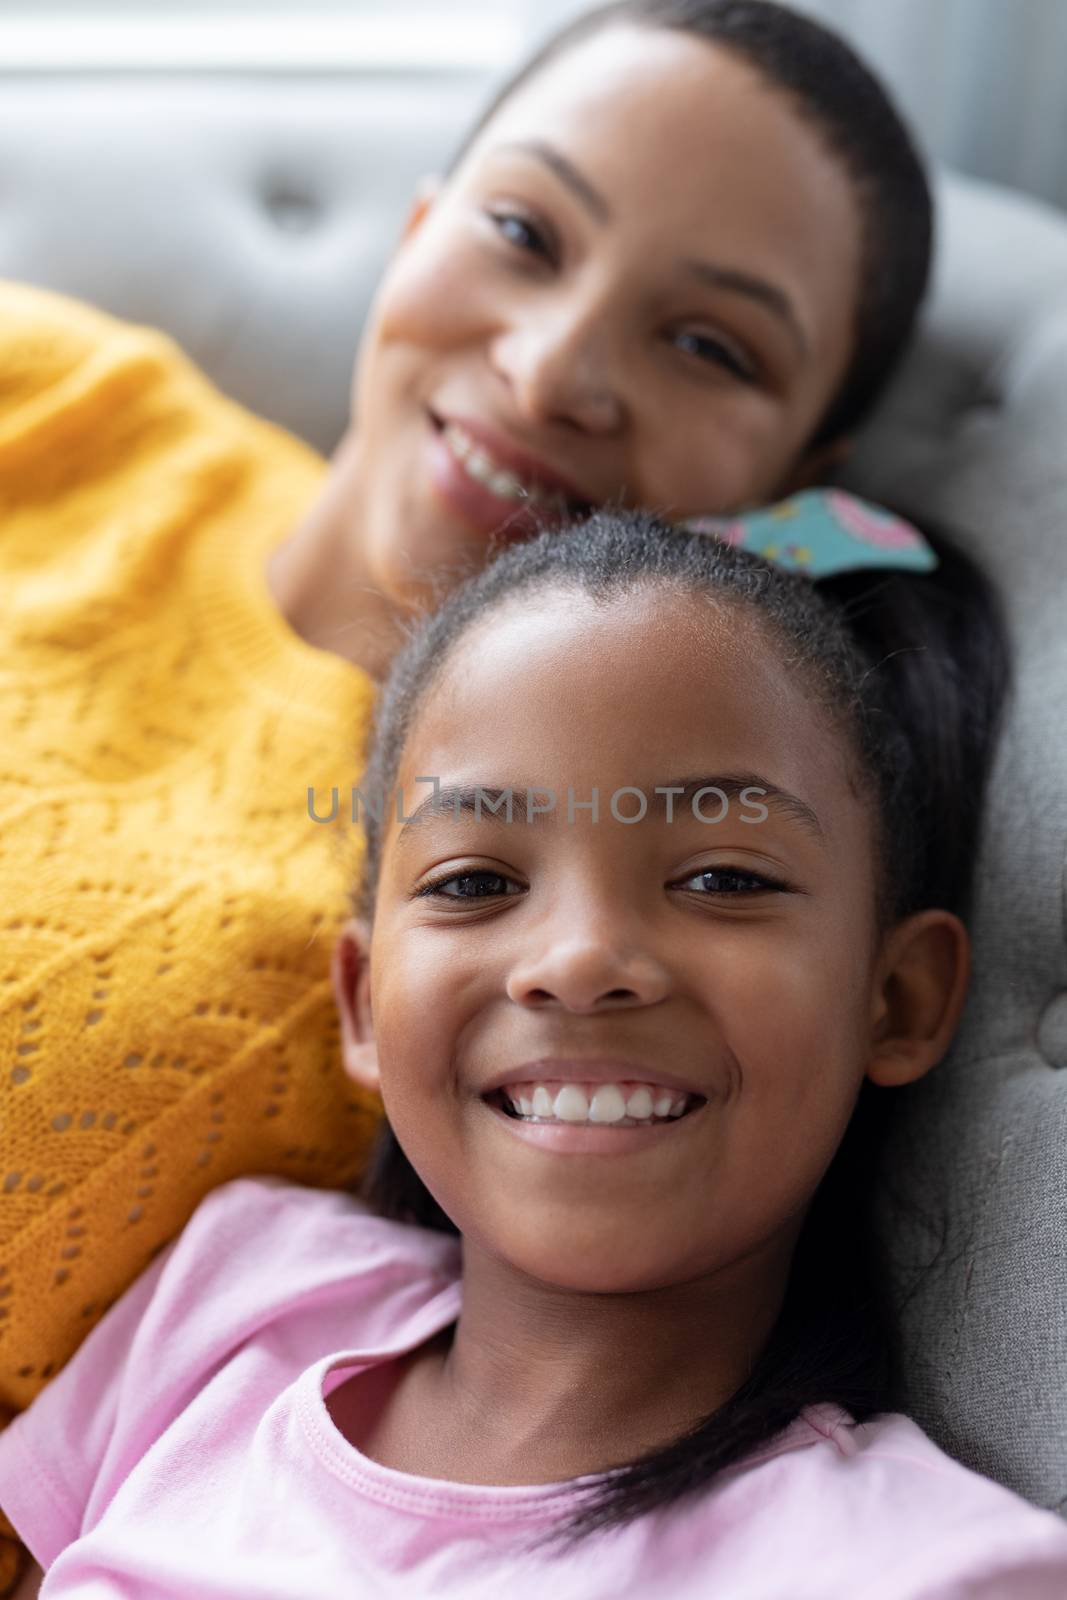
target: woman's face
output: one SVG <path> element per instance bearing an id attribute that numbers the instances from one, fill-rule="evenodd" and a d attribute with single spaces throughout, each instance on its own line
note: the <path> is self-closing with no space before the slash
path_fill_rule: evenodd
<path id="1" fill-rule="evenodd" d="M 387 824 L 370 957 L 369 991 L 385 1112 L 418 1173 L 466 1237 L 541 1280 L 586 1290 L 633 1290 L 684 1281 L 759 1252 L 786 1259 L 805 1209 L 843 1134 L 871 1057 L 880 1014 L 872 980 L 877 958 L 870 808 L 857 796 L 844 746 L 752 621 L 698 599 L 655 592 L 599 605 L 565 590 L 549 604 L 510 608 L 464 640 L 418 714 L 398 775 L 406 819 L 431 800 L 419 822 Z M 485 1092 L 506 1073 L 559 1086 L 567 1072 L 584 1079 L 593 1064 L 614 1080 L 675 1082 L 701 1095 L 705 1104 L 626 1153 L 560 1153 L 526 1141 Z M 719 785 L 730 804 L 710 793 L 693 803 L 692 789 Z M 511 822 L 494 789 L 514 795 Z M 737 780 L 760 794 L 731 792 Z M 442 786 L 435 807 L 429 778 Z"/>
<path id="2" fill-rule="evenodd" d="M 502 107 L 443 189 L 419 203 L 377 296 L 363 339 L 353 393 L 359 538 L 369 577 L 394 599 L 416 599 L 432 575 L 482 566 L 491 538 L 528 536 L 532 511 L 554 515 L 564 502 L 653 507 L 673 520 L 771 502 L 803 481 L 806 447 L 844 376 L 851 356 L 860 256 L 860 224 L 851 180 L 808 121 L 744 62 L 676 31 L 618 27 L 600 33 L 541 72 Z"/>

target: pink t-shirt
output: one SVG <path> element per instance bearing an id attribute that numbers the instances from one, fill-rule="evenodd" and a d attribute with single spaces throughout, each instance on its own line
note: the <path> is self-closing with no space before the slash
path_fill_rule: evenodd
<path id="1" fill-rule="evenodd" d="M 46 1572 L 41 1600 L 310 1600 L 626 1600 L 964 1600 L 1063 1600 L 1067 1593 L 1067 1525 L 953 1461 L 904 1416 L 889 1413 L 859 1427 L 836 1405 L 814 1406 L 710 1491 L 679 1509 L 651 1514 L 563 1554 L 524 1554 L 522 1544 L 562 1517 L 577 1482 L 490 1488 L 415 1476 L 381 1466 L 350 1445 L 332 1423 L 323 1397 L 357 1369 L 393 1359 L 454 1322 L 461 1308 L 461 1252 L 458 1238 L 381 1219 L 349 1195 L 301 1188 L 274 1178 L 244 1178 L 208 1195 L 184 1231 L 101 1320 L 74 1358 L 0 1437 L 0 1503 Z"/>

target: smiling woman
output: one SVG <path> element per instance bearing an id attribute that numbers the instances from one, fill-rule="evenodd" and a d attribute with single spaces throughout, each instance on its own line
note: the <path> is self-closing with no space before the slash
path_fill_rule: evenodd
<path id="1" fill-rule="evenodd" d="M 387 619 L 484 563 L 490 548 L 576 509 L 605 503 L 652 506 L 671 519 L 755 506 L 822 478 L 847 449 L 847 434 L 867 413 L 904 349 L 929 270 L 931 198 L 911 142 L 878 86 L 846 47 L 818 27 L 772 5 L 705 0 L 625 0 L 580 18 L 501 91 L 441 180 L 426 183 L 367 321 L 353 385 L 353 426 L 334 460 L 330 488 L 269 562 L 271 592 L 291 624 L 312 642 L 334 648 L 345 626 L 346 651 L 376 672 L 396 641 Z"/>
<path id="2" fill-rule="evenodd" d="M 407 457 L 405 514 L 387 544 L 375 542 L 372 504 L 369 547 L 382 555 L 382 586 L 431 566 L 418 529 L 432 526 L 433 551 L 471 559 L 498 530 L 530 531 L 496 495 L 451 521 L 419 503 L 418 436 L 429 418 L 472 434 L 477 419 L 488 466 L 510 466 L 532 486 L 563 479 L 578 500 L 664 506 L 675 516 L 760 502 L 802 481 L 798 462 L 841 384 L 852 354 L 860 238 L 851 180 L 809 132 L 746 64 L 665 30 L 644 39 L 621 27 L 573 46 L 508 98 L 433 201 L 427 200 L 376 304 L 365 342 L 354 414 L 367 422 L 365 450 L 374 448 L 379 483 Z M 551 160 L 531 133 L 544 125 L 554 129 Z M 463 460 L 452 471 L 458 499 L 468 471 Z M 622 105 L 633 143 L 617 139 Z M 693 149 L 697 129 L 707 137 L 707 159 Z M 767 166 L 755 170 L 751 150 L 764 150 Z"/>

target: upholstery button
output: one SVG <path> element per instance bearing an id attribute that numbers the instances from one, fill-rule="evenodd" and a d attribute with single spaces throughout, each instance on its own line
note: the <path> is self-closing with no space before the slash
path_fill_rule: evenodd
<path id="1" fill-rule="evenodd" d="M 313 195 L 295 185 L 279 181 L 269 184 L 263 193 L 264 206 L 279 230 L 295 234 L 307 233 L 313 227 L 318 216 L 320 208 L 318 201 Z"/>
<path id="2" fill-rule="evenodd" d="M 1037 1032 L 1038 1050 L 1051 1067 L 1067 1068 L 1067 994 L 1060 994 L 1053 999 L 1045 1009 L 1040 1019 Z"/>

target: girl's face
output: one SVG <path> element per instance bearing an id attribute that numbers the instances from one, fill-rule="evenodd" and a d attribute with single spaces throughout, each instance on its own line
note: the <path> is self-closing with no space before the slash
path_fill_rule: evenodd
<path id="1" fill-rule="evenodd" d="M 861 244 L 856 198 L 848 175 L 808 120 L 746 64 L 698 39 L 671 31 L 617 27 L 599 33 L 543 70 L 503 106 L 437 197 L 420 201 L 376 299 L 362 344 L 352 397 L 362 555 L 373 582 L 396 600 L 420 598 L 430 575 L 482 566 L 493 534 L 525 536 L 531 526 L 527 488 L 574 502 L 652 507 L 672 519 L 771 502 L 826 466 L 804 452 L 846 371 L 852 352 Z"/>
<path id="2" fill-rule="evenodd" d="M 709 602 L 658 589 L 600 606 L 570 591 L 498 612 L 462 642 L 419 712 L 397 778 L 407 818 L 427 799 L 431 807 L 416 824 L 387 824 L 363 1012 L 372 1013 L 378 1068 L 385 1112 L 417 1172 L 471 1245 L 496 1253 L 539 1281 L 580 1290 L 623 1291 L 674 1284 L 763 1252 L 786 1262 L 807 1206 L 845 1130 L 865 1073 L 889 1083 L 921 1075 L 946 1045 L 915 990 L 906 1003 L 929 1037 L 894 1055 L 880 966 L 870 812 L 854 786 L 847 750 L 751 618 Z M 601 1066 L 615 1079 L 683 1084 L 706 1103 L 633 1148 L 574 1153 L 528 1143 L 485 1093 L 504 1074 L 560 1084 L 561 1063 Z M 434 804 L 430 778 L 451 795 L 512 790 L 513 814 Z M 620 789 L 643 791 L 649 809 L 640 822 L 616 821 L 610 800 Z M 526 790 L 555 790 L 556 808 L 527 817 Z M 726 808 L 715 794 L 691 804 L 694 785 L 735 795 Z M 615 809 L 632 818 L 641 801 L 627 793 Z M 346 1051 L 360 1058 L 349 1018 Z M 599 791 L 598 820 L 584 803 Z M 767 791 L 738 797 L 738 783 Z"/>

